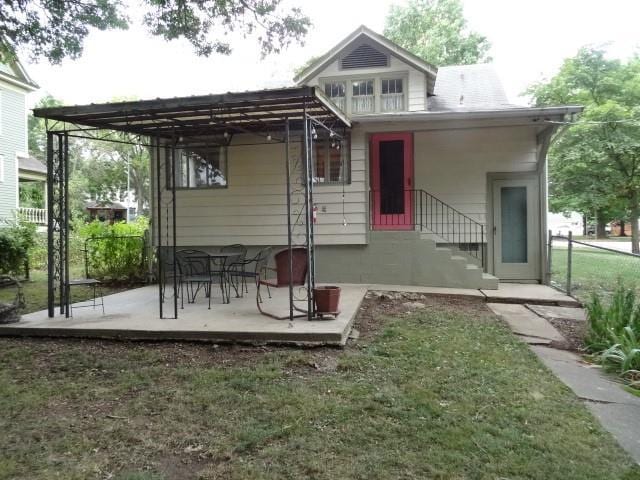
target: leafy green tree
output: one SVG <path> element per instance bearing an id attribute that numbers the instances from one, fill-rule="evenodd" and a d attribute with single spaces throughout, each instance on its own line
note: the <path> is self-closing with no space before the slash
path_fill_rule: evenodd
<path id="1" fill-rule="evenodd" d="M 47 140 L 45 119 L 33 116 L 34 115 L 29 114 L 28 119 L 28 145 L 29 153 L 43 162 L 46 156 L 46 144 Z M 62 106 L 62 102 L 56 99 L 49 94 L 47 94 L 39 100 L 35 107 L 36 108 L 42 108 Z"/>
<path id="2" fill-rule="evenodd" d="M 183 38 L 190 42 L 199 56 L 208 56 L 214 53 L 229 54 L 232 48 L 224 36 L 235 31 L 247 35 L 256 33 L 262 55 L 280 51 L 293 41 L 301 42 L 310 25 L 310 20 L 297 8 L 285 9 L 281 7 L 281 0 L 141 0 L 144 15 L 143 23 L 150 33 L 168 40 Z M 120 0 L 19 0 L 2 2 L 0 9 L 0 60 L 8 60 L 14 57 L 19 48 L 29 49 L 34 58 L 45 57 L 52 63 L 59 63 L 65 57 L 77 58 L 81 55 L 84 42 L 91 28 L 100 30 L 127 29 L 131 22 L 125 11 L 131 6 Z"/>
<path id="3" fill-rule="evenodd" d="M 490 48 L 490 43 L 486 37 L 474 32 L 468 31 L 461 0 L 410 0 L 406 6 L 392 6 L 385 22 L 384 35 L 399 45 L 424 59 L 426 61 L 437 66 L 482 63 L 492 60 L 486 55 Z"/>
<path id="4" fill-rule="evenodd" d="M 638 241 L 638 221 L 640 214 L 640 58 L 636 56 L 625 63 L 618 60 L 607 59 L 604 50 L 599 48 L 582 48 L 575 57 L 566 60 L 557 75 L 549 81 L 534 85 L 528 91 L 538 106 L 558 104 L 583 104 L 585 108 L 580 120 L 568 128 L 550 148 L 550 175 L 553 199 L 552 206 L 556 211 L 576 208 L 583 213 L 595 211 L 602 235 L 603 220 L 611 220 L 623 212 L 628 212 L 628 219 L 632 227 L 632 252 L 640 253 Z"/>

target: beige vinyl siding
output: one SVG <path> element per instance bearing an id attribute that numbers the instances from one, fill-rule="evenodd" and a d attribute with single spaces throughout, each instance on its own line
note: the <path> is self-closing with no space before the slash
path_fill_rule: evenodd
<path id="1" fill-rule="evenodd" d="M 322 85 L 322 81 L 329 78 L 342 79 L 360 79 L 375 78 L 377 83 L 376 92 L 379 92 L 379 80 L 381 77 L 388 78 L 391 73 L 398 73 L 399 78 L 403 78 L 407 79 L 407 84 L 404 89 L 407 96 L 405 102 L 409 111 L 419 111 L 426 110 L 426 81 L 425 74 L 419 71 L 395 57 L 391 55 L 388 67 L 374 68 L 350 69 L 340 69 L 338 60 L 333 61 L 317 75 L 309 80 L 307 84 L 311 86 Z"/>
<path id="2" fill-rule="evenodd" d="M 423 189 L 477 221 L 486 224 L 487 192 L 487 172 L 535 172 L 537 167 L 535 130 L 530 127 L 501 127 L 460 130 L 415 132 L 414 137 L 415 159 L 415 188 Z"/>
<path id="3" fill-rule="evenodd" d="M 199 246 L 241 243 L 249 246 L 262 245 L 283 245 L 287 243 L 286 189 L 285 172 L 285 148 L 283 144 L 257 145 L 230 146 L 228 150 L 228 187 L 216 189 L 180 189 L 176 191 L 177 244 L 181 246 Z M 342 200 L 342 185 L 315 185 L 314 200 L 318 208 L 318 219 L 315 229 L 317 245 L 346 244 L 366 244 L 366 187 L 363 142 L 357 141 L 360 146 L 352 150 L 352 184 L 345 185 L 344 208 L 347 225 L 343 225 Z M 163 208 L 161 212 L 162 231 L 166 233 L 167 219 L 170 231 L 172 215 Z M 163 205 L 169 200 L 170 192 L 163 189 Z M 237 136 L 233 139 L 237 143 L 246 143 L 247 139 Z M 164 188 L 164 169 L 160 173 Z M 154 200 L 154 220 L 157 208 Z M 296 231 L 303 232 L 305 228 L 301 227 Z"/>
<path id="4" fill-rule="evenodd" d="M 11 218 L 17 206 L 18 185 L 17 170 L 17 152 L 25 152 L 26 136 L 25 94 L 0 83 L 0 119 L 2 126 L 0 132 L 0 154 L 4 160 L 4 181 L 0 182 L 0 218 Z"/>

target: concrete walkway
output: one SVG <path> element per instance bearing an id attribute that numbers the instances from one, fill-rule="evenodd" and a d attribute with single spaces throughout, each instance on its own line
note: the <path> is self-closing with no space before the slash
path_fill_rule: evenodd
<path id="1" fill-rule="evenodd" d="M 612 434 L 623 448 L 633 457 L 636 462 L 640 464 L 640 398 L 633 395 L 622 389 L 621 385 L 603 374 L 600 369 L 585 363 L 579 356 L 571 352 L 542 346 L 531 345 L 530 347 L 545 365 L 579 397 L 603 426 L 607 430 Z"/>
<path id="2" fill-rule="evenodd" d="M 530 347 L 543 363 L 585 403 L 587 407 L 603 426 L 633 458 L 636 462 L 640 463 L 640 398 L 625 391 L 619 383 L 602 373 L 601 369 L 582 360 L 580 356 L 568 351 L 555 348 L 564 344 L 564 338 L 546 318 L 571 318 L 581 321 L 585 320 L 584 310 L 578 308 L 554 307 L 534 305 L 522 305 L 489 303 L 488 307 L 499 316 L 503 318 L 515 334 Z"/>

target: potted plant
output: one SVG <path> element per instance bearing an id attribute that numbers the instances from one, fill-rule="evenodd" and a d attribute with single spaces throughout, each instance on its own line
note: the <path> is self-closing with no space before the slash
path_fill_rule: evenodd
<path id="1" fill-rule="evenodd" d="M 314 289 L 314 300 L 316 313 L 321 316 L 324 314 L 330 314 L 336 316 L 339 312 L 340 291 L 341 292 L 340 287 L 334 286 L 320 286 L 315 288 Z"/>

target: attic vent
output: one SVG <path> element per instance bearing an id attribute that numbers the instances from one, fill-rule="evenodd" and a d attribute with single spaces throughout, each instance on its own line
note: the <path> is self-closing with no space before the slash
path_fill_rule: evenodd
<path id="1" fill-rule="evenodd" d="M 342 69 L 350 69 L 374 67 L 387 67 L 389 62 L 389 56 L 379 51 L 367 44 L 362 44 L 355 49 L 350 53 L 341 59 L 340 65 Z"/>

